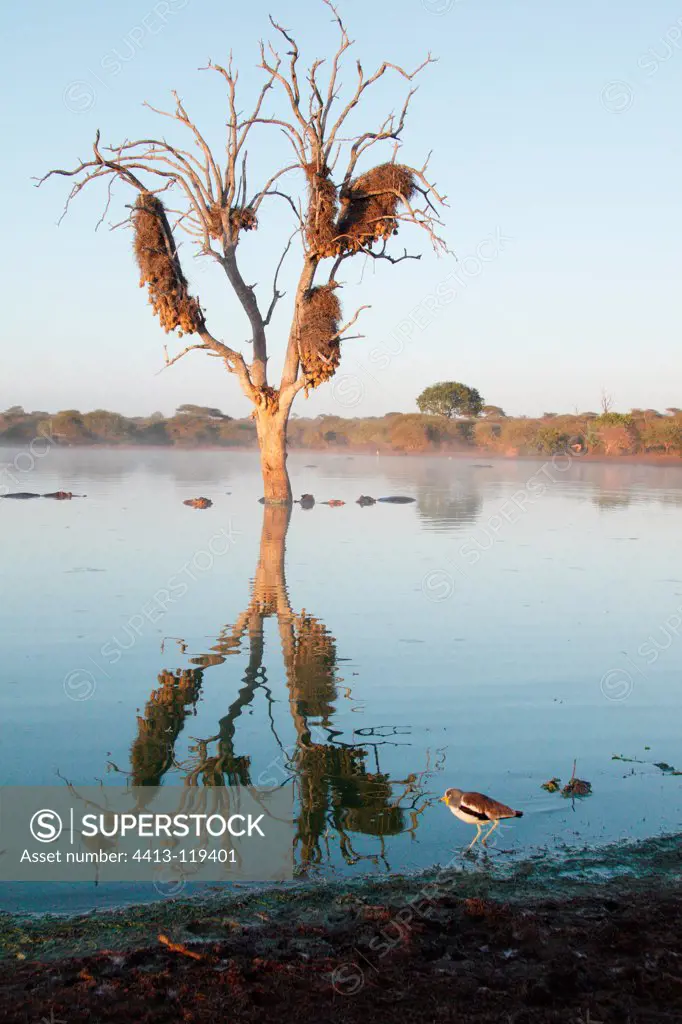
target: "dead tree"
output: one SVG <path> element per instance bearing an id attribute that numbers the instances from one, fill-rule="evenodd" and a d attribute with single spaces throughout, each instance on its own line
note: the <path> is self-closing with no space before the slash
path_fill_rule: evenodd
<path id="1" fill-rule="evenodd" d="M 274 45 L 261 43 L 259 68 L 265 79 L 249 115 L 243 115 L 237 97 L 238 75 L 230 60 L 226 67 L 210 62 L 207 69 L 221 77 L 226 90 L 227 128 L 224 154 L 215 152 L 175 91 L 173 111 L 151 109 L 187 133 L 189 148 L 180 148 L 161 136 L 103 146 L 97 131 L 92 157 L 71 170 L 52 169 L 38 184 L 58 174 L 75 179 L 65 206 L 89 184 L 100 179 L 108 185 L 106 217 L 115 183 L 122 183 L 137 193 L 125 223 L 132 226 L 141 285 L 147 285 L 150 303 L 165 331 L 190 336 L 190 344 L 164 358 L 168 367 L 197 349 L 220 359 L 253 404 L 260 448 L 265 500 L 271 503 L 290 503 L 291 491 L 286 465 L 286 425 L 295 396 L 332 378 L 340 362 L 340 345 L 366 305 L 344 320 L 337 291 L 345 261 L 361 256 L 394 264 L 420 255 L 391 252 L 391 242 L 403 223 L 423 229 L 437 253 L 445 250 L 438 213 L 445 201 L 427 176 L 427 163 L 417 169 L 397 161 L 416 76 L 433 61 L 430 55 L 412 72 L 386 60 L 369 76 L 357 60 L 354 84 L 345 89 L 340 78 L 352 42 L 332 0 L 321 0 L 332 14 L 340 40 L 330 60 L 318 58 L 305 70 L 301 67 L 299 47 L 288 30 L 270 19 L 287 52 L 282 57 Z M 175 236 L 179 230 L 189 236 L 196 253 L 219 263 L 246 316 L 251 334 L 248 359 L 236 345 L 219 340 L 209 329 L 199 298 L 190 294 Z M 287 203 L 294 226 L 275 271 L 271 294 L 265 299 L 243 278 L 238 251 L 245 235 L 258 232 L 273 201 Z M 269 336 L 274 310 L 283 297 L 278 285 L 282 266 L 295 238 L 299 238 L 301 260 L 281 378 L 277 388 L 268 379 Z M 347 133 L 370 88 L 389 74 L 408 83 L 408 91 L 399 113 L 392 113 L 370 130 Z M 249 191 L 247 147 L 255 145 L 260 131 L 264 154 L 269 152 L 267 132 L 282 132 L 291 148 L 291 162 L 275 168 L 255 190 Z M 281 179 L 291 171 L 301 173 L 301 195 L 285 190 Z M 388 145 L 388 159 L 371 167 L 374 146 Z"/>

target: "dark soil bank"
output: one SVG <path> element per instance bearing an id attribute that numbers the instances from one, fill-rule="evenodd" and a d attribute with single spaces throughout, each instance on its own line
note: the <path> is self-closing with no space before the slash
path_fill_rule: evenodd
<path id="1" fill-rule="evenodd" d="M 396 882 L 348 892 L 326 885 L 311 899 L 310 891 L 238 898 L 225 906 L 165 903 L 156 910 L 99 915 L 53 925 L 49 940 L 38 930 L 1 921 L 5 960 L 0 963 L 0 1019 L 4 1022 L 147 1022 L 157 1024 L 184 1022 L 351 1022 L 385 1024 L 390 1021 L 599 1024 L 641 1024 L 682 1021 L 682 884 L 643 879 L 597 886 L 580 885 L 555 897 L 458 895 L 459 883 Z"/>

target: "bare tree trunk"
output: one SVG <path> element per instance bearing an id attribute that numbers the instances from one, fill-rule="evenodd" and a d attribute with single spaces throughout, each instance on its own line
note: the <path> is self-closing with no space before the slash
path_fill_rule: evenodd
<path id="1" fill-rule="evenodd" d="M 283 615 L 291 617 L 292 613 L 289 601 L 285 573 L 285 553 L 287 533 L 291 516 L 291 510 L 284 508 L 265 508 L 263 518 L 259 560 L 254 580 L 253 596 L 261 606 L 270 608 L 269 614 Z"/>
<path id="2" fill-rule="evenodd" d="M 267 407 L 256 411 L 256 422 L 260 451 L 265 503 L 270 504 L 290 505 L 292 501 L 292 492 L 286 464 L 287 460 L 286 429 L 289 409 L 273 411 Z"/>

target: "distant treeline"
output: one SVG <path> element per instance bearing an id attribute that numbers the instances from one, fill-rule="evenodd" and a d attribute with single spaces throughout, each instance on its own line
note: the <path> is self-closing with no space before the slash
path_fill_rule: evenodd
<path id="1" fill-rule="evenodd" d="M 436 415 L 390 413 L 380 417 L 352 418 L 330 415 L 308 418 L 292 417 L 289 426 L 289 444 L 293 448 L 376 450 L 412 452 L 458 451 L 475 448 L 506 455 L 554 454 L 572 448 L 610 455 L 652 453 L 682 456 L 682 410 L 670 409 L 664 414 L 654 410 L 633 410 L 627 414 L 613 412 L 566 415 L 547 413 L 538 418 L 507 417 L 496 407 L 486 407 L 492 410 L 476 418 L 448 418 Z M 258 447 L 253 419 L 235 419 L 214 408 L 183 405 L 169 419 L 158 412 L 148 417 L 127 417 L 101 409 L 86 413 L 68 409 L 54 414 L 40 411 L 26 412 L 17 405 L 0 414 L 0 444 L 23 445 L 40 436 L 49 436 L 54 443 L 67 445 L 150 445 L 187 448 L 208 447 Z"/>

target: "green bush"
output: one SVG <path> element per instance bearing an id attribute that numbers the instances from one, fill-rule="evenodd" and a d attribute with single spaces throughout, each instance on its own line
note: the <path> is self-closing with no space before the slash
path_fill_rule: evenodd
<path id="1" fill-rule="evenodd" d="M 606 412 L 594 418 L 592 422 L 597 427 L 621 426 L 628 427 L 634 427 L 634 419 L 632 415 L 628 414 L 613 412 Z"/>
<path id="2" fill-rule="evenodd" d="M 538 426 L 538 421 L 526 419 L 508 419 L 501 423 L 500 444 L 505 449 L 514 449 L 523 455 L 536 450 L 536 438 Z"/>
<path id="3" fill-rule="evenodd" d="M 628 425 L 622 424 L 603 427 L 597 431 L 595 448 L 596 446 L 607 455 L 624 455 L 637 453 L 639 446 L 639 439 L 634 424 Z"/>
<path id="4" fill-rule="evenodd" d="M 568 448 L 570 439 L 570 435 L 553 426 L 541 426 L 537 431 L 535 438 L 536 449 L 541 453 L 550 455 L 564 453 Z"/>
<path id="5" fill-rule="evenodd" d="M 389 438 L 392 447 L 404 451 L 426 451 L 433 447 L 434 437 L 434 431 L 417 419 L 409 416 L 395 422 L 390 431 Z"/>
<path id="6" fill-rule="evenodd" d="M 641 441 L 647 451 L 664 451 L 666 454 L 672 452 L 682 453 L 682 421 L 675 419 L 668 419 L 662 418 L 649 421 L 641 431 Z"/>
<path id="7" fill-rule="evenodd" d="M 474 442 L 478 447 L 494 448 L 498 445 L 501 433 L 501 424 L 488 421 L 479 421 L 474 424 Z"/>
<path id="8" fill-rule="evenodd" d="M 109 412 L 105 410 L 96 410 L 85 414 L 82 418 L 85 429 L 97 441 L 108 443 L 120 443 L 130 439 L 136 432 L 134 423 L 130 420 L 117 413 Z"/>

